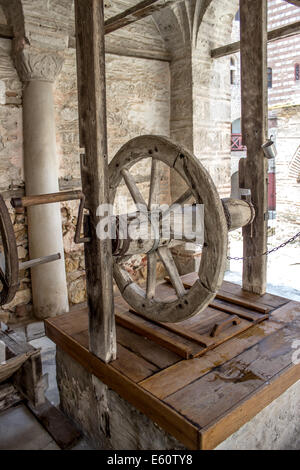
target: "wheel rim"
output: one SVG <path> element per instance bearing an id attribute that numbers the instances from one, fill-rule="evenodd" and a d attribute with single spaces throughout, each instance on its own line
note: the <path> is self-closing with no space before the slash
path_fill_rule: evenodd
<path id="1" fill-rule="evenodd" d="M 12 301 L 17 291 L 19 283 L 18 282 L 18 275 L 19 271 L 18 256 L 14 230 L 7 207 L 1 195 L 0 196 L 0 231 L 2 242 L 2 246 L 3 252 L 1 253 L 2 257 L 5 261 L 5 269 L 0 266 L 0 280 L 2 285 L 2 289 L 0 293 L 0 305 L 4 305 Z"/>
<path id="2" fill-rule="evenodd" d="M 110 203 L 114 203 L 116 192 L 123 177 L 127 175 L 131 167 L 139 161 L 145 158 L 152 158 L 152 162 L 159 161 L 176 170 L 186 183 L 197 203 L 204 203 L 204 213 L 205 233 L 199 272 L 199 278 L 189 291 L 185 291 L 180 278 L 176 273 L 171 280 L 177 294 L 177 299 L 167 302 L 157 300 L 148 294 L 153 294 L 153 282 L 148 286 L 148 275 L 153 277 L 154 267 L 154 254 L 147 255 L 148 259 L 147 287 L 146 291 L 136 284 L 125 270 L 119 266 L 118 260 L 114 260 L 114 277 L 123 297 L 131 306 L 134 310 L 150 319 L 163 322 L 180 322 L 204 310 L 215 296 L 223 280 L 226 259 L 228 231 L 223 208 L 216 188 L 210 176 L 201 163 L 192 154 L 182 147 L 161 136 L 140 136 L 126 143 L 118 152 L 109 165 L 109 175 Z M 161 250 L 159 254 L 166 268 L 172 263 L 167 249 Z M 137 187 L 128 185 L 128 181 L 124 178 L 126 184 L 131 194 L 135 193 L 135 199 L 139 199 L 139 195 L 136 191 Z M 155 169 L 155 165 L 152 163 L 151 178 Z"/>

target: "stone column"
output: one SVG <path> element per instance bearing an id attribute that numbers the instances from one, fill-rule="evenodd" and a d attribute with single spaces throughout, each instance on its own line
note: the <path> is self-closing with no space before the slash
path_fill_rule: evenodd
<path id="1" fill-rule="evenodd" d="M 62 66 L 63 60 L 59 55 L 35 53 L 24 49 L 17 57 L 17 69 L 24 84 L 23 101 L 24 166 L 26 195 L 33 195 L 51 193 L 59 191 L 58 176 L 58 162 L 56 152 L 56 140 L 53 92 L 53 83 Z M 68 311 L 68 295 L 65 268 L 60 204 L 50 204 L 28 208 L 28 233 L 30 258 L 32 259 L 56 253 L 61 253 L 61 260 L 32 268 L 31 273 L 33 302 L 35 315 L 39 318 L 46 318 Z"/>

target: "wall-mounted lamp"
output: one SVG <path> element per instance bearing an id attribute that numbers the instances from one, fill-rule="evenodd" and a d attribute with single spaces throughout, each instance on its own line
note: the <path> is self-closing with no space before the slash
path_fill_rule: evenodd
<path id="1" fill-rule="evenodd" d="M 262 148 L 264 152 L 264 154 L 267 159 L 271 159 L 276 157 L 277 156 L 277 152 L 275 144 L 273 140 L 272 139 L 273 136 L 271 136 L 266 143 L 262 145 Z"/>

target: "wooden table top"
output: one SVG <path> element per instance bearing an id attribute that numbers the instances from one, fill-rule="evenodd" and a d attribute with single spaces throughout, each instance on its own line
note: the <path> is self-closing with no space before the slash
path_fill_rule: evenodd
<path id="1" fill-rule="evenodd" d="M 115 298 L 118 350 L 117 359 L 107 365 L 88 351 L 88 307 L 77 308 L 66 314 L 46 320 L 46 334 L 64 351 L 99 379 L 190 449 L 213 449 L 280 395 L 300 378 L 300 365 L 293 363 L 294 341 L 300 337 L 300 303 L 269 294 L 261 296 L 244 292 L 239 286 L 228 282 L 224 282 L 216 300 L 201 315 L 176 325 L 179 330 L 166 329 L 160 324 L 149 325 L 150 321 L 135 316 L 134 312 L 128 312 L 128 306 L 120 296 Z M 218 322 L 224 314 L 224 305 L 230 311 L 240 312 L 242 322 L 221 334 L 216 342 L 209 341 L 207 317 L 211 317 L 211 322 Z M 165 282 L 160 288 L 162 296 L 172 296 L 172 288 Z M 194 282 L 194 275 L 183 276 L 186 287 Z M 185 360 L 184 355 L 187 350 L 191 359 Z M 151 327 L 154 332 L 151 337 Z"/>

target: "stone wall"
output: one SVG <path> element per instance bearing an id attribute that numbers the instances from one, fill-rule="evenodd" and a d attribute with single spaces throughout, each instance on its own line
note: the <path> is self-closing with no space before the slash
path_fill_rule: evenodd
<path id="1" fill-rule="evenodd" d="M 11 40 L 0 39 L 0 193 L 6 195 L 10 195 L 10 190 L 18 189 L 22 191 L 24 187 L 23 166 L 22 160 L 23 156 L 22 111 L 22 86 L 12 62 L 11 55 Z M 30 275 L 28 271 L 20 273 L 20 288 L 14 300 L 4 308 L 0 310 L 0 321 L 8 321 L 13 316 L 19 320 L 30 315 L 31 288 L 30 281 Z M 10 213 L 15 232 L 18 250 L 19 260 L 22 261 L 28 259 L 28 249 L 26 215 L 16 215 L 10 207 L 7 200 L 7 205 Z M 5 23 L 6 21 L 2 11 L 0 9 L 0 22 Z"/>

